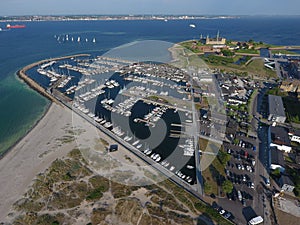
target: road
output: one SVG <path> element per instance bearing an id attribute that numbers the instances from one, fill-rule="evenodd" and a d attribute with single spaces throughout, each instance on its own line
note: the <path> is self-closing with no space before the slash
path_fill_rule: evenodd
<path id="1" fill-rule="evenodd" d="M 262 99 L 267 89 L 262 87 L 259 94 L 255 98 L 253 102 L 253 109 L 252 113 L 254 117 L 252 121 L 252 129 L 257 131 L 258 137 L 256 140 L 256 144 L 258 153 L 256 156 L 256 160 L 255 175 L 254 182 L 257 190 L 254 194 L 254 199 L 252 205 L 252 207 L 256 213 L 264 218 L 265 224 L 271 224 L 270 217 L 270 203 L 267 202 L 266 191 L 264 184 L 265 178 L 269 177 L 268 171 L 269 167 L 269 154 L 268 131 L 268 126 L 260 126 L 259 122 L 259 118 L 261 118 L 260 110 L 262 102 Z"/>

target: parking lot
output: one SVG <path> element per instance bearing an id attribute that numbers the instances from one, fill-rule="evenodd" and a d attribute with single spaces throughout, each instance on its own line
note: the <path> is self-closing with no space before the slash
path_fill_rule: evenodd
<path id="1" fill-rule="evenodd" d="M 226 178 L 232 182 L 234 187 L 232 193 L 227 194 L 225 198 L 218 198 L 218 210 L 221 215 L 221 210 L 225 210 L 224 215 L 228 212 L 232 213 L 231 219 L 240 224 L 246 224 L 247 222 L 242 210 L 244 208 L 253 206 L 253 200 L 255 196 L 259 184 L 256 183 L 256 177 L 255 172 L 257 156 L 256 149 L 256 139 L 247 137 L 241 134 L 236 135 L 236 140 L 239 140 L 234 144 L 224 143 L 224 149 L 227 153 L 231 155 L 231 159 L 227 164 L 226 169 L 225 167 Z"/>

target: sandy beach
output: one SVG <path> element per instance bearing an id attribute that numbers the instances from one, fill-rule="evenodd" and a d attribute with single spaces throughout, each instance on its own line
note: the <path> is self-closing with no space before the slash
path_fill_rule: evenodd
<path id="1" fill-rule="evenodd" d="M 95 127 L 76 114 L 73 114 L 71 110 L 65 107 L 52 103 L 45 115 L 33 129 L 8 152 L 0 161 L 0 188 L 1 192 L 0 201 L 0 222 L 8 223 L 17 215 L 9 215 L 12 211 L 12 205 L 24 195 L 38 174 L 44 172 L 51 164 L 55 159 L 62 158 L 68 154 L 72 149 L 80 147 L 92 147 L 97 143 L 97 139 L 101 138 L 105 140 L 109 143 L 116 143 L 110 138 L 101 132 L 97 131 Z M 103 159 L 105 160 L 114 161 L 118 163 L 120 170 L 131 170 L 136 173 L 142 172 L 135 165 L 146 165 L 143 161 L 120 145 L 119 151 L 112 154 L 112 158 Z M 74 140 L 74 136 L 69 134 L 73 131 L 74 126 L 82 131 Z M 148 167 L 147 170 L 154 174 L 158 173 L 153 169 Z M 127 162 L 129 156 L 132 161 Z M 82 143 L 88 144 L 86 146 Z M 130 164 L 135 166 L 131 167 Z"/>
<path id="2" fill-rule="evenodd" d="M 71 111 L 52 103 L 48 111 L 38 124 L 18 143 L 0 160 L 0 188 L 1 192 L 0 199 L 0 221 L 5 221 L 13 203 L 21 197 L 25 192 L 27 188 L 37 174 L 44 171 L 56 158 L 60 158 L 67 154 L 71 150 L 76 146 L 74 142 L 62 145 L 58 139 L 65 134 L 65 130 L 67 126 L 70 126 L 72 118 Z"/>

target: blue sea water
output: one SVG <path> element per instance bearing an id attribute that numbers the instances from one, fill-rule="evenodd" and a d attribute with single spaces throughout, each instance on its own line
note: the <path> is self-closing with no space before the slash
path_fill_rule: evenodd
<path id="1" fill-rule="evenodd" d="M 0 153 L 6 150 L 27 132 L 32 126 L 43 114 L 49 104 L 47 100 L 18 80 L 15 74 L 17 70 L 30 63 L 47 58 L 80 53 L 86 53 L 95 52 L 99 54 L 103 53 L 115 47 L 131 42 L 139 40 L 159 40 L 173 42 L 175 43 L 186 40 L 199 38 L 200 34 L 214 36 L 219 30 L 221 35 L 229 39 L 242 41 L 252 39 L 256 41 L 261 41 L 272 44 L 285 45 L 300 45 L 300 16 L 288 17 L 269 17 L 246 17 L 235 19 L 186 20 L 162 21 L 89 21 L 25 22 L 26 28 L 0 32 Z M 64 36 L 69 34 L 69 38 L 74 37 L 74 42 L 61 43 L 56 39 L 60 37 L 60 42 Z M 192 23 L 195 24 L 197 28 L 192 28 L 188 25 Z M 80 43 L 76 42 L 79 35 L 82 41 Z M 1 28 L 5 27 L 6 23 L 0 23 Z M 91 42 L 92 38 L 96 38 L 96 43 Z M 88 42 L 83 41 L 87 38 Z"/>

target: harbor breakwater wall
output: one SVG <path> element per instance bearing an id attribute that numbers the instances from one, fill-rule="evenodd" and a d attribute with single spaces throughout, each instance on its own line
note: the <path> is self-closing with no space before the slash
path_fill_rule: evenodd
<path id="1" fill-rule="evenodd" d="M 49 93 L 41 86 L 35 81 L 28 76 L 27 76 L 26 72 L 34 67 L 38 66 L 42 64 L 47 63 L 51 61 L 55 61 L 60 60 L 73 58 L 80 57 L 84 57 L 91 56 L 88 54 L 79 54 L 75 55 L 60 57 L 42 60 L 31 64 L 26 66 L 18 71 L 17 73 L 18 77 L 24 81 L 27 85 L 38 92 L 42 95 L 47 98 L 51 101 L 60 105 L 63 106 L 58 100 Z"/>

